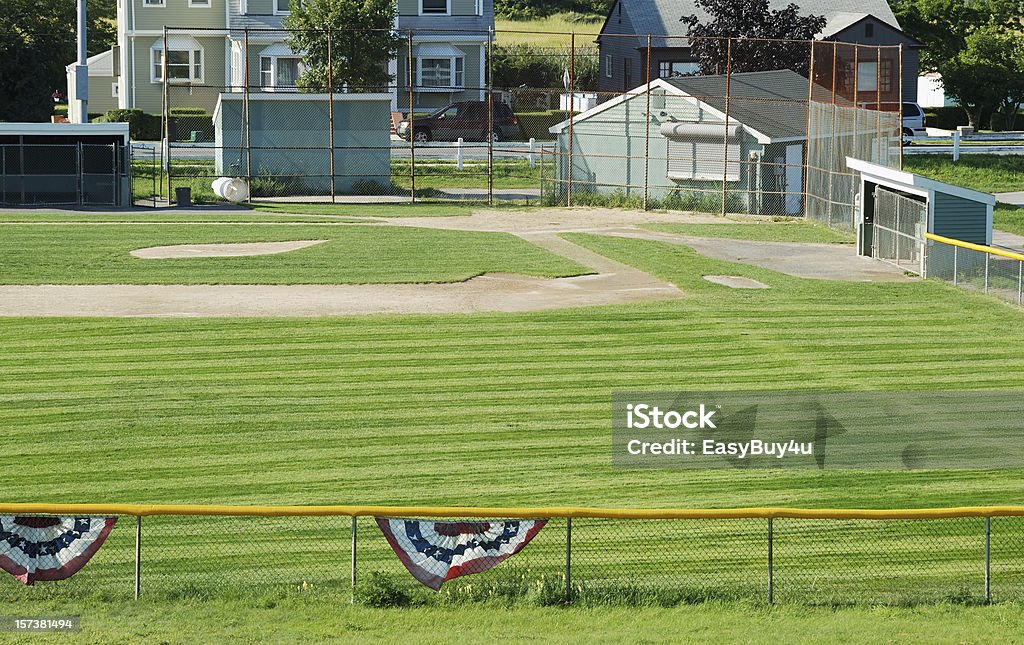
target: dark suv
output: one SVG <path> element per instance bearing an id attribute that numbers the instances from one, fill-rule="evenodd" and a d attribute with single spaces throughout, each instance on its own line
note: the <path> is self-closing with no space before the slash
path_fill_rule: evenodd
<path id="1" fill-rule="evenodd" d="M 487 113 L 487 101 L 464 101 L 450 104 L 425 117 L 414 119 L 414 131 L 410 133 L 410 124 L 408 120 L 401 121 L 397 127 L 397 134 L 407 140 L 412 136 L 415 141 L 423 143 L 433 140 L 444 141 L 454 141 L 460 138 L 472 141 L 487 141 L 489 129 Z M 510 107 L 504 103 L 493 102 L 493 141 L 501 141 L 520 137 L 520 131 L 517 120 Z"/>

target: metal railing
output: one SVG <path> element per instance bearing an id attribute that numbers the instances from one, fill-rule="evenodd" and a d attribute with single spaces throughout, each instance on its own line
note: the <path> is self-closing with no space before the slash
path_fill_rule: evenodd
<path id="1" fill-rule="evenodd" d="M 1024 254 L 994 247 L 966 242 L 926 232 L 927 246 L 926 277 L 943 280 L 966 289 L 981 291 L 1020 306 L 1024 305 Z"/>
<path id="2" fill-rule="evenodd" d="M 656 510 L 584 508 L 458 508 L 366 506 L 211 506 L 47 504 L 2 504 L 0 515 L 119 516 L 119 524 L 86 567 L 67 581 L 24 587 L 7 578 L 0 586 L 0 596 L 7 601 L 100 594 L 108 597 L 205 598 L 226 594 L 291 593 L 336 593 L 373 603 L 492 601 L 679 604 L 715 599 L 819 605 L 860 603 L 899 604 L 944 601 L 977 603 L 1024 599 L 1024 507 L 1008 506 L 893 510 L 764 508 Z M 371 518 L 548 519 L 547 524 L 521 552 L 492 570 L 446 583 L 439 595 L 423 589 L 404 569 Z"/>

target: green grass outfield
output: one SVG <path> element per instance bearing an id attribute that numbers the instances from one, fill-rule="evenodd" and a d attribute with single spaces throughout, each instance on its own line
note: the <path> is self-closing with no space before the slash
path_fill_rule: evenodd
<path id="1" fill-rule="evenodd" d="M 234 225 L 172 224 L 148 226 L 131 224 L 63 225 L 10 225 L 3 226 L 0 241 L 0 280 L 7 284 L 318 284 L 459 282 L 486 272 L 506 272 L 545 276 L 580 275 L 590 270 L 510 234 L 389 227 L 334 225 Z M 321 244 L 292 252 L 254 257 L 163 259 L 139 259 L 128 252 L 145 247 L 184 244 L 283 241 L 290 240 L 328 240 Z"/>
<path id="2" fill-rule="evenodd" d="M 642 507 L 790 506 L 887 508 L 1020 503 L 1024 489 L 1021 470 L 940 472 L 618 471 L 610 466 L 610 395 L 613 389 L 884 390 L 1014 388 L 1024 387 L 1024 313 L 988 298 L 936 282 L 844 283 L 800 279 L 745 265 L 710 260 L 683 247 L 643 240 L 572 234 L 571 241 L 671 280 L 689 295 L 684 300 L 525 314 L 382 316 L 298 319 L 0 319 L 0 416 L 8 466 L 0 471 L 4 501 L 278 504 L 571 505 Z M 131 603 L 132 524 L 126 517 L 90 566 L 66 583 L 25 588 L 0 578 L 5 613 L 58 613 L 61 606 L 96 621 L 83 640 L 140 639 L 201 640 L 353 636 L 382 639 L 402 631 L 450 640 L 461 623 L 507 639 L 543 631 L 555 639 L 606 632 L 608 640 L 678 638 L 759 641 L 774 633 L 789 639 L 1004 641 L 1020 632 L 1020 606 L 980 607 L 982 524 L 975 520 L 890 523 L 778 522 L 776 538 L 778 610 L 762 611 L 765 551 L 764 522 L 574 523 L 574 566 L 584 602 L 577 609 L 534 608 L 535 582 L 558 588 L 565 526 L 554 520 L 522 554 L 492 573 L 465 579 L 439 597 L 415 589 L 368 519 L 360 523 L 361 586 L 375 570 L 428 606 L 383 612 L 346 606 L 348 519 L 284 520 L 148 518 L 144 524 L 144 601 Z M 1024 522 L 995 520 L 993 595 L 999 601 L 1024 597 Z M 700 279 L 708 273 L 749 276 L 773 287 L 763 291 L 731 290 Z M 814 609 L 793 604 L 900 603 L 908 609 Z M 704 602 L 668 611 L 654 605 Z M 620 607 L 634 598 L 640 609 Z"/>
<path id="3" fill-rule="evenodd" d="M 754 643 L 775 642 L 798 643 L 848 642 L 863 643 L 1019 643 L 1024 613 L 1019 605 L 966 608 L 946 605 L 913 609 L 864 608 L 835 610 L 786 607 L 770 609 L 714 604 L 666 609 L 604 607 L 588 609 L 538 608 L 499 609 L 479 606 L 384 610 L 348 606 L 346 597 L 312 597 L 272 602 L 234 601 L 176 604 L 145 602 L 76 604 L 71 610 L 80 615 L 83 630 L 78 639 L 34 634 L 30 642 L 52 643 L 73 641 L 92 642 L 320 642 L 340 640 L 367 643 L 394 643 L 398 634 L 412 634 L 418 643 L 521 641 L 567 643 L 583 641 L 601 643 L 701 642 Z M 45 604 L 49 615 L 68 611 L 68 606 L 52 601 Z"/>

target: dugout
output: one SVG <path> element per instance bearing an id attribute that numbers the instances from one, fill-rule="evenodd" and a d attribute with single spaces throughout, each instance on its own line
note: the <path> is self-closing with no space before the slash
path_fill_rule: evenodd
<path id="1" fill-rule="evenodd" d="M 859 254 L 871 256 L 873 247 L 878 247 L 876 235 L 884 225 L 893 235 L 911 237 L 923 242 L 925 232 L 976 244 L 990 245 L 992 240 L 992 226 L 995 197 L 989 194 L 946 183 L 861 160 L 846 157 L 848 167 L 859 174 L 858 208 L 855 218 L 857 234 L 857 249 Z"/>
<path id="2" fill-rule="evenodd" d="M 7 206 L 102 206 L 121 207 L 129 205 L 131 196 L 129 128 L 127 123 L 54 124 L 50 123 L 0 123 L 0 204 Z"/>

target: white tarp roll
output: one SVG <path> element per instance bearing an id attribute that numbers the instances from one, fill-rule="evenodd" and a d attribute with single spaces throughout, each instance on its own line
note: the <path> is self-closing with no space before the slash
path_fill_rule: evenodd
<path id="1" fill-rule="evenodd" d="M 723 139 L 726 135 L 731 139 L 738 137 L 741 125 L 730 125 L 727 129 L 723 123 L 666 122 L 661 125 L 660 134 L 666 138 L 677 139 Z"/>

